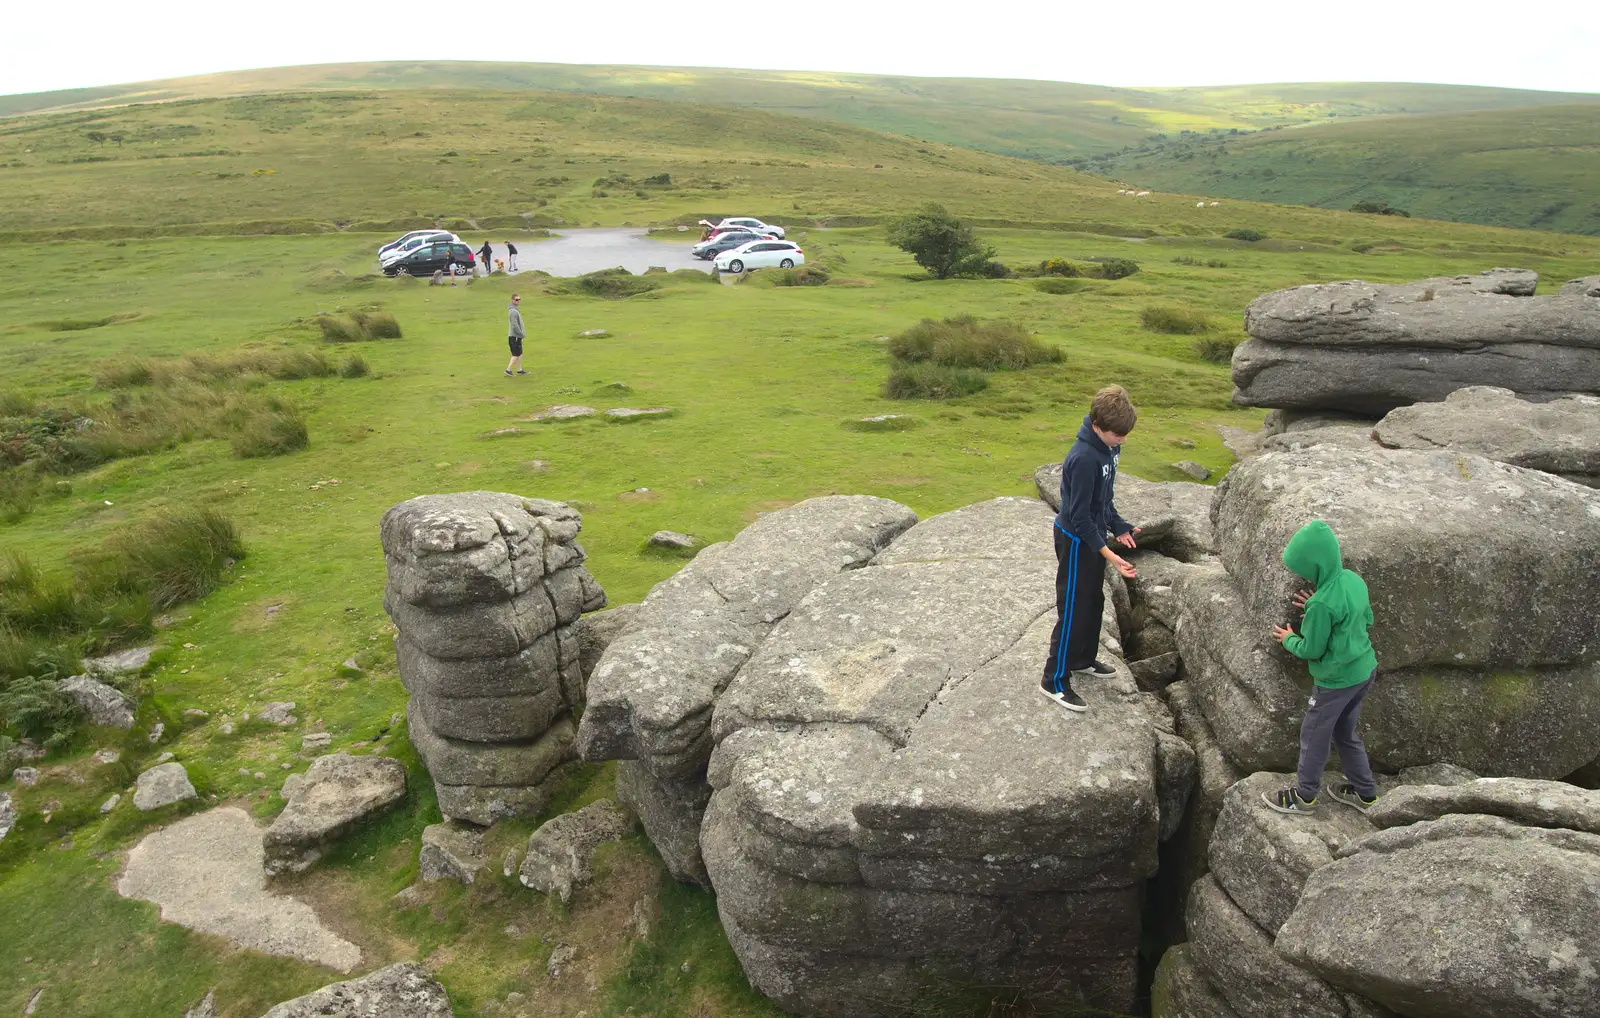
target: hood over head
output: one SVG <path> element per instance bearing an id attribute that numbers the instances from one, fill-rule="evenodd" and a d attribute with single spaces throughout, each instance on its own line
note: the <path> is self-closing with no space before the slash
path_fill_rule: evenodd
<path id="1" fill-rule="evenodd" d="M 1332 530 L 1324 521 L 1314 520 L 1301 528 L 1289 541 L 1282 555 L 1283 564 L 1292 572 L 1319 587 L 1334 579 L 1344 569 L 1338 541 Z"/>

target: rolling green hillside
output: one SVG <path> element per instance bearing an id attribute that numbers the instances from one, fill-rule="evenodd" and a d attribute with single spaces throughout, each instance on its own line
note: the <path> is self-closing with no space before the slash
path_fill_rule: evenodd
<path id="1" fill-rule="evenodd" d="M 1214 133 L 1177 135 L 1113 157 L 1090 161 L 1096 171 L 1137 186 L 1278 203 L 1345 209 L 1360 201 L 1385 202 L 1414 216 L 1600 235 L 1600 105 L 1574 104 L 1522 109 L 1436 113 L 1412 117 L 1380 117 L 1309 129 L 1272 130 L 1241 136 Z"/>
<path id="2" fill-rule="evenodd" d="M 1153 132 L 1249 130 L 1354 117 L 1516 107 L 1600 100 L 1594 95 L 1443 85 L 1391 83 L 1275 84 L 1196 88 L 1132 89 L 1049 81 L 856 75 L 820 72 L 476 62 L 387 62 L 303 66 L 243 71 L 105 87 L 0 97 L 0 115 L 49 109 L 315 89 L 428 88 L 567 91 L 683 101 L 785 112 L 1011 156 L 1058 162 L 1141 143 Z"/>

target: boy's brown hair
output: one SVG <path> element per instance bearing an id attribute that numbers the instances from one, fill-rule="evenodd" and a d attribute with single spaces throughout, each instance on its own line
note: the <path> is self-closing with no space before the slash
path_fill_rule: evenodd
<path id="1" fill-rule="evenodd" d="M 1121 385 L 1113 385 L 1101 389 L 1095 395 L 1091 405 L 1090 418 L 1093 425 L 1113 434 L 1126 435 L 1132 431 L 1137 421 L 1137 412 L 1131 402 L 1128 392 Z"/>

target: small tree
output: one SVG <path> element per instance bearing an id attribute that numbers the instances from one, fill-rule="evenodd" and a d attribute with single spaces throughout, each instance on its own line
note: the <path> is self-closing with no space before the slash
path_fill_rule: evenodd
<path id="1" fill-rule="evenodd" d="M 972 229 L 951 215 L 940 205 L 930 202 L 917 212 L 894 220 L 888 226 L 887 239 L 891 244 L 911 254 L 916 262 L 939 279 L 969 273 L 977 273 L 994 255 L 994 249 L 981 244 L 974 235 Z"/>
<path id="2" fill-rule="evenodd" d="M 109 140 L 110 140 L 118 144 L 119 148 L 123 146 L 124 136 L 120 134 L 114 134 L 109 136 Z"/>
<path id="3" fill-rule="evenodd" d="M 103 146 L 107 139 L 107 134 L 97 131 L 92 131 L 87 133 L 88 140 Z"/>

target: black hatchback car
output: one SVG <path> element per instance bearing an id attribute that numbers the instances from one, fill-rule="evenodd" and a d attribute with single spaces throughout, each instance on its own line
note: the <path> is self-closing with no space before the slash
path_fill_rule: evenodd
<path id="1" fill-rule="evenodd" d="M 422 246 L 385 267 L 385 275 L 393 276 L 403 272 L 413 276 L 430 276 L 436 271 L 449 272 L 451 265 L 455 265 L 455 274 L 465 276 L 472 272 L 475 260 L 474 254 L 466 244 L 442 242 Z"/>

